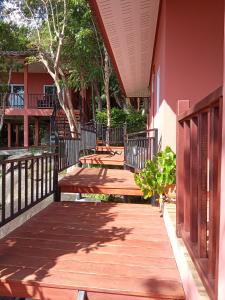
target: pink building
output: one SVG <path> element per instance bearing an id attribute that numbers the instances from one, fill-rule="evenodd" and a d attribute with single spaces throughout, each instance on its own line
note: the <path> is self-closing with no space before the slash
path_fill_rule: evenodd
<path id="1" fill-rule="evenodd" d="M 224 203 L 225 155 L 224 120 L 225 112 L 222 106 L 223 102 L 224 64 L 224 1 L 194 0 L 183 1 L 177 0 L 167 0 L 113 1 L 89 0 L 90 5 L 101 32 L 124 91 L 128 97 L 149 97 L 149 111 L 147 128 L 157 128 L 159 132 L 159 148 L 163 149 L 166 145 L 170 145 L 177 153 L 177 236 L 182 238 L 191 256 L 208 294 L 211 299 L 225 299 L 225 273 L 224 269 L 225 255 L 225 210 Z M 188 299 L 200 299 L 200 295 L 187 273 L 182 276 L 184 288 Z"/>
<path id="2" fill-rule="evenodd" d="M 4 124 L 0 137 L 1 147 L 26 147 L 34 145 L 36 146 L 50 143 L 49 142 L 50 136 L 50 120 L 53 110 L 53 106 L 57 98 L 56 94 L 56 90 L 52 79 L 41 64 L 37 63 L 30 65 L 24 65 L 24 67 L 17 72 L 13 72 L 10 87 L 10 93 L 7 99 Z M 80 118 L 80 107 L 82 110 L 83 114 L 88 110 L 89 106 L 85 98 L 89 96 L 88 92 L 83 100 L 79 93 L 80 92 L 71 92 L 73 99 L 74 111 L 78 119 Z M 9 55 L 16 57 L 19 63 L 23 64 L 24 58 L 28 55 L 24 53 L 9 53 Z M 3 95 L 1 93 L 0 98 L 0 102 Z"/>

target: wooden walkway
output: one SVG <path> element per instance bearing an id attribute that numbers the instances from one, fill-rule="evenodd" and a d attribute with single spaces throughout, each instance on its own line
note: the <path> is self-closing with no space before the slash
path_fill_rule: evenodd
<path id="1" fill-rule="evenodd" d="M 140 189 L 136 184 L 134 180 L 134 174 L 127 170 L 108 169 L 102 168 L 75 168 L 60 180 L 59 183 L 60 192 L 79 193 L 109 194 L 118 195 L 130 195 L 139 196 L 143 195 Z"/>
<path id="2" fill-rule="evenodd" d="M 102 203 L 96 204 L 79 204 L 72 202 L 54 203 L 13 232 L 0 242 L 0 295 L 26 297 L 44 300 L 75 300 L 79 289 L 87 292 L 88 300 L 132 300 L 163 299 L 185 299 L 177 268 L 163 220 L 159 215 L 158 209 L 146 205 Z"/>
<path id="3" fill-rule="evenodd" d="M 108 153 L 102 154 L 91 154 L 93 155 L 84 156 L 80 158 L 80 162 L 83 164 L 104 165 L 112 165 L 123 166 L 124 164 L 124 154 L 122 151 L 121 154 L 106 154 Z"/>
<path id="4" fill-rule="evenodd" d="M 122 146 L 105 146 L 101 145 L 103 146 L 96 146 L 95 150 L 98 152 L 124 152 L 124 147 Z"/>

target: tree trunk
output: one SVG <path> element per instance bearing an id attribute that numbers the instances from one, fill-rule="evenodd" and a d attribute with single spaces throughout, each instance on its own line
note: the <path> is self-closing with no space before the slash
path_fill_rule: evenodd
<path id="1" fill-rule="evenodd" d="M 64 90 L 63 92 L 63 90 L 58 83 L 59 82 L 55 82 L 57 90 L 57 93 L 60 104 L 66 115 L 69 123 L 71 134 L 71 135 L 73 138 L 77 138 L 78 136 L 78 128 L 77 121 L 74 114 L 74 110 L 73 108 L 71 96 L 69 88 L 65 87 Z"/>
<path id="2" fill-rule="evenodd" d="M 8 92 L 3 95 L 2 100 L 0 103 L 0 107 L 1 107 L 0 110 L 0 133 L 3 127 L 4 121 L 5 112 L 6 102 L 6 101 L 8 97 Z M 9 86 L 11 81 L 12 73 L 13 66 L 12 68 L 11 66 L 9 70 L 8 79 L 7 86 Z M 2 105 L 2 108 L 1 106 Z"/>
<path id="3" fill-rule="evenodd" d="M 96 120 L 96 107 L 95 103 L 94 88 L 93 83 L 92 81 L 91 90 L 92 94 L 91 99 L 92 97 L 92 116 L 94 123 Z"/>
<path id="4" fill-rule="evenodd" d="M 98 111 L 102 111 L 102 101 L 99 91 L 98 86 L 96 81 L 94 79 L 93 84 L 93 86 L 95 94 L 97 98 L 98 106 Z"/>
<path id="5" fill-rule="evenodd" d="M 107 127 L 111 127 L 111 107 L 109 91 L 109 87 L 110 71 L 110 63 L 108 54 L 106 48 L 104 47 L 105 56 L 104 69 L 104 90 L 106 98 L 107 114 Z"/>
<path id="6" fill-rule="evenodd" d="M 127 106 L 125 100 L 125 99 L 120 100 L 118 96 L 114 91 L 113 95 L 116 101 L 116 102 L 120 108 L 124 110 L 125 111 L 127 111 Z"/>

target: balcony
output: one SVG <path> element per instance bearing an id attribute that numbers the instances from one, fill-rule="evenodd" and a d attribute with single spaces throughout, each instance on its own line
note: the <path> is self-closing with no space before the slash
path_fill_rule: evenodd
<path id="1" fill-rule="evenodd" d="M 53 94 L 28 94 L 28 98 L 27 105 L 28 108 L 37 109 L 49 108 L 53 108 L 54 103 L 57 101 L 57 95 Z M 25 98 L 25 94 L 21 93 L 12 93 L 6 94 L 2 93 L 1 95 L 0 93 L 0 107 L 3 107 L 3 103 L 5 102 L 5 107 L 8 108 L 12 108 L 21 109 L 25 108 L 26 99 Z"/>
<path id="2" fill-rule="evenodd" d="M 25 115 L 36 116 L 52 116 L 52 111 L 54 104 L 58 101 L 57 94 L 30 94 L 26 95 L 25 93 L 0 93 L 0 109 L 2 109 L 5 103 L 5 115 L 12 116 L 21 116 Z M 79 118 L 80 112 L 78 109 L 74 109 L 75 115 Z"/>

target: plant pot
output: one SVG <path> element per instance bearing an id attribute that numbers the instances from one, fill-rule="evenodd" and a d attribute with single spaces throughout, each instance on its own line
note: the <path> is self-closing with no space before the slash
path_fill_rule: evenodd
<path id="1" fill-rule="evenodd" d="M 154 195 L 149 198 L 149 203 L 153 206 L 158 206 L 158 195 Z"/>

